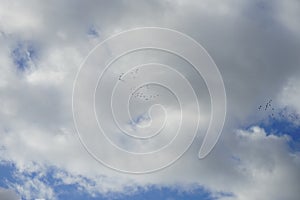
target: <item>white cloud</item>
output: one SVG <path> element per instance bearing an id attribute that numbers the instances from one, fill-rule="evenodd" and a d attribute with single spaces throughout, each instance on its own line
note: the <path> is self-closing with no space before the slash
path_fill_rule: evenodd
<path id="1" fill-rule="evenodd" d="M 17 191 L 17 193 L 21 195 L 23 199 L 35 199 L 40 198 L 47 199 L 51 199 L 55 200 L 56 198 L 55 194 L 52 188 L 44 182 L 39 179 L 35 177 L 33 178 L 29 176 L 27 176 L 21 173 L 18 173 L 14 175 L 17 176 L 20 183 L 12 183 L 11 182 L 10 187 Z"/>
<path id="2" fill-rule="evenodd" d="M 285 107 L 290 107 L 295 110 L 296 110 L 297 113 L 300 114 L 300 103 L 299 105 L 300 99 L 300 82 L 298 77 L 291 77 L 287 82 L 282 89 L 281 93 L 278 96 L 280 104 Z"/>

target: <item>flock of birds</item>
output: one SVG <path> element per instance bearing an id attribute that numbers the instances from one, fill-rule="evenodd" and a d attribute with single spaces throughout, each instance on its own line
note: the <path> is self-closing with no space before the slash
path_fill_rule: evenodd
<path id="1" fill-rule="evenodd" d="M 148 101 L 153 100 L 158 97 L 159 97 L 159 94 L 148 94 L 150 93 L 150 89 L 149 85 L 144 85 L 136 90 L 135 88 L 131 88 L 131 95 L 136 98 L 140 100 Z M 269 99 L 266 104 L 259 105 L 258 110 L 261 111 L 269 112 L 271 111 L 270 117 L 274 117 L 275 115 L 275 109 L 272 105 L 272 99 Z M 130 75 L 132 79 L 136 79 L 138 75 L 139 71 L 139 68 L 137 68 L 130 72 Z M 126 81 L 123 78 L 125 74 L 126 73 L 121 73 L 119 76 L 118 80 L 124 82 Z M 279 112 L 279 115 L 282 117 L 292 117 L 291 114 L 290 114 L 286 116 L 285 115 L 283 112 Z M 144 91 L 146 92 L 143 92 Z"/>
<path id="2" fill-rule="evenodd" d="M 146 94 L 142 92 L 135 92 L 131 94 L 136 98 L 140 99 L 141 100 L 150 101 L 148 100 L 153 100 L 159 96 L 159 94 Z"/>
<path id="3" fill-rule="evenodd" d="M 274 117 L 274 113 L 275 109 L 272 105 L 271 102 L 272 104 L 272 99 L 270 99 L 264 106 L 262 105 L 261 104 L 258 108 L 258 110 L 262 111 L 262 110 L 266 111 L 271 110 L 272 111 L 271 116 Z"/>
<path id="4" fill-rule="evenodd" d="M 151 93 L 149 85 L 145 85 L 137 89 L 133 88 L 131 88 L 131 95 L 136 98 L 140 100 L 148 101 L 156 99 L 158 96 L 159 98 L 159 94 L 155 94 Z M 139 68 L 135 68 L 137 69 L 132 70 L 129 75 L 130 75 L 132 79 L 136 79 L 138 75 L 140 69 Z M 125 82 L 125 79 L 123 78 L 125 74 L 126 73 L 121 73 L 118 78 L 118 82 L 119 81 Z"/>
<path id="5" fill-rule="evenodd" d="M 291 111 L 286 108 L 281 109 L 275 113 L 276 109 L 272 106 L 272 99 L 271 99 L 265 104 L 259 105 L 258 110 L 261 111 L 268 112 L 268 114 L 271 110 L 271 114 L 269 114 L 269 117 L 275 118 L 275 114 L 280 118 L 290 120 L 299 120 L 300 116 L 296 114 L 291 112 Z"/>
<path id="6" fill-rule="evenodd" d="M 131 77 L 134 79 L 136 78 L 139 71 L 139 68 L 136 68 L 136 69 L 130 72 Z M 125 74 L 126 73 L 121 73 L 119 76 L 118 80 L 121 81 L 123 81 L 124 83 L 125 79 L 124 81 L 123 77 Z"/>

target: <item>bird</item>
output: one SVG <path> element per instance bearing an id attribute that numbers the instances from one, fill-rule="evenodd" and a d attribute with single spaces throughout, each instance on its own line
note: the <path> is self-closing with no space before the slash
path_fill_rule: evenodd
<path id="1" fill-rule="evenodd" d="M 118 80 L 120 81 L 124 81 L 122 78 L 122 77 L 124 74 L 125 73 L 121 73 L 119 76 Z"/>
<path id="2" fill-rule="evenodd" d="M 268 104 L 266 104 L 265 108 L 265 112 L 267 110 L 268 106 Z"/>

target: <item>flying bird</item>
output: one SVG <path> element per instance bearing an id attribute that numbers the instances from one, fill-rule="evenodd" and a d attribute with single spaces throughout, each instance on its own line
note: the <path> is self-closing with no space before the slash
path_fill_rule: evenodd
<path id="1" fill-rule="evenodd" d="M 126 81 L 122 79 L 123 75 L 125 74 L 123 73 L 122 72 L 119 76 L 118 80 L 121 81 Z"/>

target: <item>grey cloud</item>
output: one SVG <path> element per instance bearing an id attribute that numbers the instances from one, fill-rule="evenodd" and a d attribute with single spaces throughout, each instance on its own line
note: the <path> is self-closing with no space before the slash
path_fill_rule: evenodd
<path id="1" fill-rule="evenodd" d="M 276 195 L 296 200 L 300 192 L 294 187 L 299 185 L 299 155 L 292 153 L 287 149 L 284 137 L 266 136 L 262 130 L 246 131 L 242 135 L 234 133 L 240 126 L 257 122 L 263 117 L 256 113 L 257 106 L 269 98 L 277 98 L 292 76 L 298 78 L 300 62 L 299 57 L 300 48 L 299 29 L 294 21 L 299 12 L 297 5 L 290 9 L 290 2 L 268 1 L 240 1 L 228 0 L 220 2 L 215 0 L 209 1 L 141 1 L 133 3 L 128 1 L 98 1 L 88 3 L 83 1 L 57 1 L 47 4 L 35 1 L 22 3 L 20 7 L 15 7 L 7 0 L 0 6 L 3 10 L 11 7 L 11 12 L 2 12 L 3 18 L 11 23 L 0 22 L 1 37 L 0 90 L 2 108 L 0 112 L 1 142 L 8 149 L 2 157 L 15 162 L 21 168 L 32 160 L 43 165 L 53 165 L 65 170 L 73 176 L 80 175 L 91 178 L 100 176 L 113 177 L 116 182 L 109 180 L 98 185 L 101 192 L 120 191 L 127 186 L 128 176 L 131 180 L 131 186 L 153 184 L 173 185 L 176 183 L 201 185 L 213 192 L 219 191 L 232 192 L 241 200 L 250 199 L 277 199 Z M 228 99 L 228 118 L 222 137 L 211 155 L 204 160 L 195 160 L 201 141 L 200 136 L 182 159 L 169 169 L 156 175 L 142 176 L 134 176 L 120 175 L 100 166 L 86 154 L 76 137 L 71 117 L 71 95 L 73 80 L 81 61 L 95 44 L 87 36 L 88 28 L 93 25 L 100 32 L 97 42 L 114 33 L 129 28 L 140 26 L 160 26 L 177 29 L 193 37 L 206 48 L 220 69 L 226 86 Z M 15 41 L 21 39 L 34 39 L 39 45 L 41 54 L 37 63 L 37 68 L 20 76 L 14 70 L 14 65 L 8 57 Z M 297 95 L 290 100 L 282 103 L 298 105 Z M 232 155 L 239 156 L 237 160 L 231 159 Z M 265 191 L 259 191 L 258 185 Z M 280 101 L 275 103 L 281 106 Z M 293 93 L 292 89 L 287 93 Z"/>
<path id="2" fill-rule="evenodd" d="M 11 190 L 7 189 L 0 188 L 0 199 L 3 200 L 18 200 L 19 198 L 15 192 Z"/>

